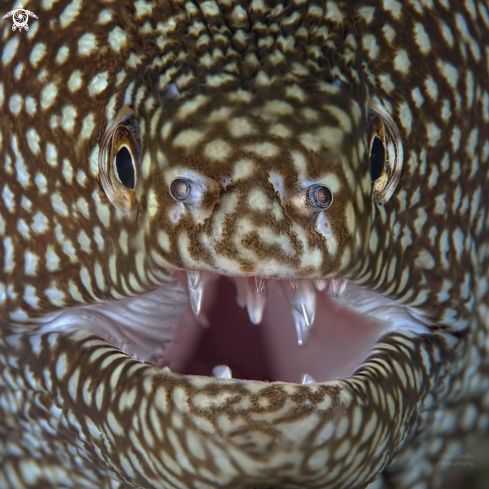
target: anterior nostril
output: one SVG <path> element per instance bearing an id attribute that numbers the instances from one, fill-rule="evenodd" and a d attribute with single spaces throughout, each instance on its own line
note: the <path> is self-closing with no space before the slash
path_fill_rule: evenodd
<path id="1" fill-rule="evenodd" d="M 308 195 L 309 201 L 311 205 L 322 210 L 324 210 L 330 207 L 333 201 L 333 196 L 332 192 L 328 186 L 322 185 L 311 185 L 308 190 Z"/>
<path id="2" fill-rule="evenodd" d="M 171 182 L 170 187 L 170 193 L 172 197 L 176 200 L 180 202 L 184 201 L 189 195 L 191 190 L 191 186 L 189 180 L 182 178 L 176 178 Z"/>

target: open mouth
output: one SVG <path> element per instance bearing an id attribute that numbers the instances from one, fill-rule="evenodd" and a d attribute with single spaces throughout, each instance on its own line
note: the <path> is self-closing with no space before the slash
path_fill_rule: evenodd
<path id="1" fill-rule="evenodd" d="M 175 373 L 237 379 L 307 383 L 321 382 L 349 377 L 360 366 L 381 336 L 388 332 L 406 330 L 422 333 L 429 332 L 428 322 L 413 311 L 374 292 L 366 291 L 345 279 L 317 280 L 268 280 L 252 277 L 228 277 L 217 274 L 179 271 L 174 273 L 174 281 L 142 296 L 72 309 L 48 318 L 42 327 L 43 331 L 86 329 L 90 330 L 135 359 L 161 367 L 168 367 Z"/>

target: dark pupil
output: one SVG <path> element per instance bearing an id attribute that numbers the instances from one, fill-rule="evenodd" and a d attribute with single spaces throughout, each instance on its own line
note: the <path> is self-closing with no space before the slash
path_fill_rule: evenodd
<path id="1" fill-rule="evenodd" d="M 117 172 L 119 179 L 124 186 L 131 189 L 134 189 L 135 183 L 135 173 L 132 159 L 131 155 L 129 151 L 126 147 L 122 147 L 118 152 L 116 156 L 116 164 Z"/>
<path id="2" fill-rule="evenodd" d="M 373 181 L 379 178 L 383 172 L 385 159 L 384 151 L 384 147 L 382 141 L 376 136 L 375 136 L 372 143 L 370 157 L 371 176 Z"/>

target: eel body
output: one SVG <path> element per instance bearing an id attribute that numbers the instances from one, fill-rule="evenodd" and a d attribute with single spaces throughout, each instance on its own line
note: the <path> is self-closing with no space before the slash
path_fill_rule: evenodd
<path id="1" fill-rule="evenodd" d="M 286 488 L 437 487 L 443 475 L 439 454 L 454 454 L 489 427 L 489 284 L 488 280 L 489 182 L 489 2 L 469 0 L 174 0 L 134 1 L 43 0 L 25 2 L 32 13 L 29 31 L 12 31 L 9 17 L 0 26 L 0 487 L 193 488 Z M 177 374 L 160 366 L 163 353 L 158 320 L 167 333 L 186 308 L 186 290 L 171 282 L 177 269 L 188 271 L 192 310 L 199 315 L 204 287 L 214 274 L 232 277 L 242 288 L 252 322 L 261 322 L 264 279 L 291 285 L 289 295 L 299 342 L 306 342 L 315 312 L 316 288 L 344 289 L 347 305 L 359 311 L 358 293 L 379 304 L 377 315 L 387 332 L 348 378 L 320 383 L 259 382 Z M 146 338 L 127 347 L 126 338 Z M 256 276 L 256 293 L 249 287 Z"/>

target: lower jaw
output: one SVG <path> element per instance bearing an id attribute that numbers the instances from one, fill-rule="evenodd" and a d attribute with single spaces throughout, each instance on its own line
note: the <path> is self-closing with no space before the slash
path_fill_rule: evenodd
<path id="1" fill-rule="evenodd" d="M 315 319 L 306 342 L 298 346 L 288 293 L 290 283 L 283 281 L 267 281 L 268 295 L 262 321 L 257 326 L 251 323 L 246 310 L 236 304 L 236 289 L 232 280 L 226 277 L 217 276 L 206 285 L 201 318 L 196 317 L 189 306 L 174 331 L 171 343 L 166 346 L 164 358 L 157 363 L 159 367 L 168 366 L 172 371 L 185 374 L 212 376 L 213 367 L 226 364 L 231 370 L 234 378 L 254 380 L 281 381 L 300 383 L 305 373 L 309 375 L 316 381 L 320 382 L 349 377 L 364 360 L 373 346 L 386 329 L 377 322 L 368 319 L 340 306 L 324 292 L 317 292 Z M 187 281 L 183 273 L 176 278 L 183 283 Z M 204 321 L 208 327 L 201 326 Z"/>

